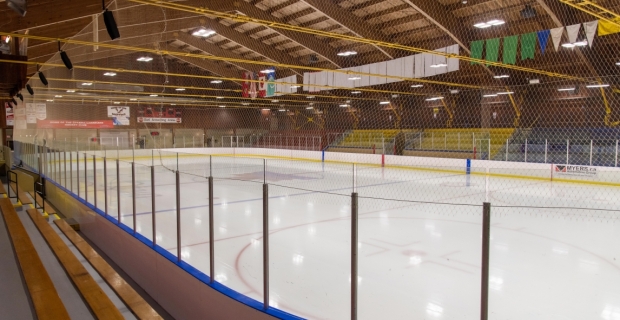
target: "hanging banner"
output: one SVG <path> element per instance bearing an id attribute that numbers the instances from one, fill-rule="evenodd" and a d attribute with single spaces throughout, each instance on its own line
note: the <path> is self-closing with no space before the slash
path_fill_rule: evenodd
<path id="1" fill-rule="evenodd" d="M 250 90 L 250 85 L 251 85 L 249 81 L 251 77 L 249 72 L 242 72 L 242 80 L 243 78 L 242 85 L 242 97 L 244 97 L 246 98 L 250 96 L 249 92 Z"/>
<path id="2" fill-rule="evenodd" d="M 537 32 L 539 47 L 540 45 L 541 53 L 544 55 L 547 45 L 550 34 L 550 30 L 543 30 Z"/>
<path id="3" fill-rule="evenodd" d="M 554 175 L 561 176 L 580 176 L 593 177 L 597 176 L 597 168 L 595 167 L 586 166 L 568 165 L 554 165 Z"/>
<path id="4" fill-rule="evenodd" d="M 257 97 L 257 83 L 255 82 L 250 82 L 249 91 L 249 97 L 253 99 Z M 256 79 L 256 75 L 252 72 L 247 73 L 249 74 L 250 80 L 254 80 Z"/>
<path id="5" fill-rule="evenodd" d="M 565 27 L 560 27 L 558 28 L 550 29 L 551 36 L 554 46 L 556 52 L 557 52 L 561 43 L 561 39 L 563 34 L 564 28 Z"/>
<path id="6" fill-rule="evenodd" d="M 5 103 L 5 107 L 6 125 L 9 126 L 13 126 L 14 124 L 14 113 L 13 108 L 10 103 L 6 102 Z"/>
<path id="7" fill-rule="evenodd" d="M 569 43 L 573 43 L 577 42 L 578 35 L 581 27 L 581 24 L 576 24 L 574 25 L 566 26 L 567 33 L 568 35 Z"/>
<path id="8" fill-rule="evenodd" d="M 258 80 L 259 80 L 258 87 L 258 97 L 260 97 L 262 98 L 266 96 L 266 79 L 267 75 L 262 73 L 259 73 Z"/>
<path id="9" fill-rule="evenodd" d="M 26 103 L 26 122 L 30 124 L 35 124 L 37 123 L 36 110 L 36 104 L 32 103 Z"/>
<path id="10" fill-rule="evenodd" d="M 593 43 L 593 40 L 596 33 L 598 24 L 598 20 L 594 20 L 594 21 L 587 22 L 583 24 L 584 26 L 585 31 L 589 46 L 592 47 Z"/>
<path id="11" fill-rule="evenodd" d="M 138 112 L 137 123 L 182 123 L 182 115 L 181 110 L 171 107 L 167 108 L 142 107 Z"/>
<path id="12" fill-rule="evenodd" d="M 127 106 L 108 106 L 108 117 L 112 118 L 114 125 L 129 125 L 130 123 L 130 108 Z"/>
<path id="13" fill-rule="evenodd" d="M 46 118 L 46 104 L 42 103 L 38 103 L 37 105 L 36 103 L 36 118 L 39 120 L 45 120 Z"/>
<path id="14" fill-rule="evenodd" d="M 271 68 L 272 72 L 268 74 L 267 75 L 267 80 L 266 97 L 272 97 L 276 95 L 276 82 L 275 84 L 276 78 L 276 73 L 274 68 Z"/>
<path id="15" fill-rule="evenodd" d="M 114 128 L 113 120 L 95 120 L 91 121 L 83 120 L 37 120 L 37 128 L 41 128 L 45 129 L 52 128 L 78 128 L 82 129 L 86 128 L 91 129 L 109 129 Z"/>

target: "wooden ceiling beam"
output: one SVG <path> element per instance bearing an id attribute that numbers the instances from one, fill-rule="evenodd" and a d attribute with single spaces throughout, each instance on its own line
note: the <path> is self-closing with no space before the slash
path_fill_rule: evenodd
<path id="1" fill-rule="evenodd" d="M 270 14 L 272 14 L 284 8 L 294 4 L 298 2 L 298 0 L 288 0 L 283 2 L 268 9 L 267 12 Z"/>
<path id="2" fill-rule="evenodd" d="M 410 8 L 411 7 L 407 4 L 403 4 L 382 10 L 363 16 L 362 18 L 366 21 L 392 13 L 406 9 Z"/>
<path id="3" fill-rule="evenodd" d="M 309 35 L 287 30 L 278 29 L 277 32 L 294 41 L 321 56 L 332 63 L 336 68 L 340 68 L 342 64 L 342 58 L 337 56 L 335 50 L 328 45 L 319 41 L 316 41 L 316 37 Z M 273 21 L 281 23 L 285 23 L 284 19 L 277 18 L 258 8 L 244 1 L 235 1 L 233 7 L 230 0 L 212 0 L 210 7 L 211 9 L 224 12 L 233 9 L 238 11 L 248 16 L 263 20 Z M 199 6 L 203 4 L 196 0 L 190 0 L 186 5 L 195 5 Z"/>
<path id="4" fill-rule="evenodd" d="M 326 16 L 321 16 L 321 17 L 305 22 L 298 25 L 298 26 L 303 27 L 309 27 L 314 25 L 325 21 L 330 20 L 330 18 Z"/>
<path id="5" fill-rule="evenodd" d="M 336 4 L 330 1 L 318 0 L 302 0 L 313 8 L 323 13 L 334 21 L 336 21 L 353 32 L 357 36 L 369 39 L 386 40 L 380 32 L 368 27 L 368 25 L 363 23 L 362 19 L 358 18 L 350 12 Z M 395 57 L 397 52 L 395 50 L 378 46 L 373 46 L 379 51 L 383 53 L 387 57 L 391 59 Z"/>

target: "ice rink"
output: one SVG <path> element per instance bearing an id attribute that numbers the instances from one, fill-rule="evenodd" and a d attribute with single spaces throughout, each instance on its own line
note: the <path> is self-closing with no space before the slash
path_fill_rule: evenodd
<path id="1" fill-rule="evenodd" d="M 156 244 L 177 255 L 175 170 L 180 170 L 181 222 L 181 259 L 209 275 L 208 177 L 211 170 L 214 180 L 215 280 L 234 290 L 262 302 L 262 179 L 269 185 L 270 273 L 270 305 L 308 319 L 348 319 L 350 310 L 350 264 L 351 196 L 354 186 L 359 195 L 359 319 L 478 319 L 480 311 L 482 202 L 491 202 L 490 319 L 595 319 L 620 320 L 620 210 L 620 187 L 497 176 L 506 171 L 490 169 L 488 174 L 472 167 L 472 175 L 457 167 L 395 168 L 358 165 L 353 175 L 353 165 L 294 160 L 227 157 L 191 156 L 176 157 L 160 153 L 156 158 L 136 158 L 136 231 L 152 240 L 151 174 L 149 166 L 155 165 Z M 119 193 L 122 223 L 133 229 L 131 165 L 120 160 L 118 179 L 115 160 L 107 158 L 105 179 L 102 158 L 95 159 L 96 171 L 89 157 L 87 170 L 80 164 L 80 195 L 92 203 L 97 193 L 97 208 L 105 209 L 103 180 L 107 180 L 108 213 L 117 217 Z M 75 164 L 71 175 L 60 173 L 55 180 L 78 193 L 78 179 Z M 512 169 L 510 175 L 537 176 L 532 171 Z"/>

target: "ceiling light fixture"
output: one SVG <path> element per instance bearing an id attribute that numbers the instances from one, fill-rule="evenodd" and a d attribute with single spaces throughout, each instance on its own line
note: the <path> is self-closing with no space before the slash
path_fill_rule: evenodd
<path id="1" fill-rule="evenodd" d="M 483 95 L 483 97 L 496 97 L 499 95 L 497 94 L 487 94 Z"/>
<path id="2" fill-rule="evenodd" d="M 305 98 L 309 99 L 313 99 L 316 97 L 314 96 L 308 96 Z"/>
<path id="3" fill-rule="evenodd" d="M 52 102 L 55 100 L 49 99 L 45 100 L 48 102 Z"/>
<path id="4" fill-rule="evenodd" d="M 276 72 L 275 71 L 275 69 L 266 69 L 262 70 L 259 72 L 267 74 L 272 73 Z"/>
<path id="5" fill-rule="evenodd" d="M 283 112 L 287 110 L 284 109 L 280 109 L 277 111 Z"/>
<path id="6" fill-rule="evenodd" d="M 362 92 L 360 91 L 352 91 L 351 94 L 359 94 Z"/>
<path id="7" fill-rule="evenodd" d="M 142 62 L 149 62 L 153 60 L 153 58 L 152 57 L 145 56 L 137 58 L 137 61 Z"/>
<path id="8" fill-rule="evenodd" d="M 148 96 L 152 97 L 158 97 L 158 95 L 156 94 L 152 94 Z"/>
<path id="9" fill-rule="evenodd" d="M 494 76 L 495 79 L 508 78 L 509 78 L 509 75 L 498 75 Z"/>
<path id="10" fill-rule="evenodd" d="M 271 100 L 272 103 L 277 103 L 280 101 L 278 100 Z"/>
<path id="11" fill-rule="evenodd" d="M 94 84 L 91 82 L 85 82 L 80 85 L 84 86 L 91 86 Z"/>
<path id="12" fill-rule="evenodd" d="M 616 65 L 619 66 L 620 66 L 620 62 L 616 62 Z"/>
<path id="13" fill-rule="evenodd" d="M 131 101 L 136 101 L 139 99 L 133 98 L 128 99 Z"/>
<path id="14" fill-rule="evenodd" d="M 603 88 L 611 86 L 608 84 L 597 84 L 595 85 L 586 85 L 586 88 Z"/>
<path id="15" fill-rule="evenodd" d="M 339 105 L 339 107 L 349 107 L 349 105 L 347 104 L 341 104 L 343 105 Z"/>
<path id="16" fill-rule="evenodd" d="M 434 101 L 444 99 L 444 97 L 440 96 L 436 97 L 433 97 L 425 99 L 427 101 Z"/>
<path id="17" fill-rule="evenodd" d="M 114 102 L 114 104 L 120 104 L 120 102 Z"/>
<path id="18" fill-rule="evenodd" d="M 345 56 L 343 57 L 355 55 L 358 53 L 355 51 L 343 51 L 345 52 L 340 52 L 336 54 L 339 56 Z"/>
<path id="19" fill-rule="evenodd" d="M 349 77 L 348 80 L 359 80 L 362 78 L 358 76 L 351 76 L 353 77 Z"/>
<path id="20" fill-rule="evenodd" d="M 390 101 L 380 101 L 379 104 L 383 105 L 390 104 Z"/>
<path id="21" fill-rule="evenodd" d="M 562 47 L 569 48 L 580 47 L 587 46 L 588 44 L 587 40 L 582 40 L 584 41 L 581 41 L 573 43 L 566 43 L 562 44 Z"/>
<path id="22" fill-rule="evenodd" d="M 437 64 L 433 64 L 429 66 L 432 68 L 438 68 L 447 67 L 448 65 L 444 63 L 439 63 Z"/>
<path id="23" fill-rule="evenodd" d="M 104 76 L 116 76 L 116 73 L 114 72 L 108 72 L 104 73 Z"/>
<path id="24" fill-rule="evenodd" d="M 223 82 L 222 80 L 213 80 L 209 83 L 215 84 L 219 84 Z"/>
<path id="25" fill-rule="evenodd" d="M 410 86 L 413 88 L 420 88 L 424 86 L 421 84 L 415 84 Z"/>
<path id="26" fill-rule="evenodd" d="M 215 34 L 216 33 L 214 30 L 202 28 L 199 28 L 192 33 L 193 36 L 201 37 L 205 38 Z"/>
<path id="27" fill-rule="evenodd" d="M 250 104 L 248 103 L 242 103 L 242 105 L 246 106 Z"/>
<path id="28" fill-rule="evenodd" d="M 65 92 L 69 93 L 73 93 L 76 91 L 74 90 L 68 90 Z"/>
<path id="29" fill-rule="evenodd" d="M 299 88 L 301 86 L 297 85 L 293 85 L 292 84 L 291 89 Z"/>
<path id="30" fill-rule="evenodd" d="M 216 97 L 216 99 L 224 99 L 224 97 L 218 97 L 220 96 Z"/>
<path id="31" fill-rule="evenodd" d="M 560 88 L 556 90 L 558 91 L 572 91 L 576 89 L 575 87 L 571 87 L 569 88 Z"/>
<path id="32" fill-rule="evenodd" d="M 313 109 L 313 107 L 311 106 L 304 108 L 308 110 Z"/>
<path id="33" fill-rule="evenodd" d="M 221 108 L 225 108 L 227 106 L 223 105 L 218 106 Z"/>
<path id="34" fill-rule="evenodd" d="M 175 91 L 184 91 L 187 89 L 183 88 L 176 88 Z"/>
<path id="35" fill-rule="evenodd" d="M 506 23 L 504 22 L 506 21 L 498 19 L 494 19 L 487 22 L 483 22 L 474 24 L 474 27 L 484 29 L 484 28 L 488 28 L 494 26 L 498 26 Z"/>
<path id="36" fill-rule="evenodd" d="M 55 98 L 61 98 L 64 96 L 60 95 L 55 95 Z"/>
<path id="37" fill-rule="evenodd" d="M 498 92 L 497 95 L 509 95 L 515 93 L 511 91 L 506 91 L 508 92 Z"/>

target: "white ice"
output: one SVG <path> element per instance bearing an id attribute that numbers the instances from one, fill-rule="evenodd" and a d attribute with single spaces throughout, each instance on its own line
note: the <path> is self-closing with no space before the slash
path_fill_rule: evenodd
<path id="1" fill-rule="evenodd" d="M 270 270 L 270 305 L 301 317 L 315 319 L 348 319 L 350 310 L 350 270 L 351 196 L 355 183 L 359 198 L 359 319 L 478 319 L 480 310 L 482 202 L 492 203 L 490 262 L 490 319 L 593 319 L 620 320 L 620 200 L 618 187 L 465 174 L 464 168 L 436 168 L 412 169 L 359 166 L 354 180 L 352 165 L 271 159 L 215 157 L 210 167 L 208 156 L 184 156 L 178 160 L 181 182 L 181 255 L 184 260 L 209 276 L 208 174 L 211 169 L 214 179 L 215 280 L 238 292 L 262 302 L 262 186 L 264 177 L 269 187 Z M 157 244 L 177 255 L 175 179 L 177 160 L 165 156 L 155 159 L 155 176 Z M 150 160 L 141 159 L 136 166 L 136 230 L 152 240 Z M 131 175 L 130 163 L 121 161 L 119 180 L 122 222 L 133 229 Z M 116 162 L 107 159 L 108 214 L 117 217 L 117 197 Z M 97 160 L 97 207 L 104 209 L 103 161 Z M 89 202 L 94 203 L 93 167 L 89 160 L 87 187 Z M 60 175 L 57 180 L 77 192 L 77 179 L 75 169 L 71 180 Z M 81 165 L 80 192 L 84 195 L 84 169 Z"/>

